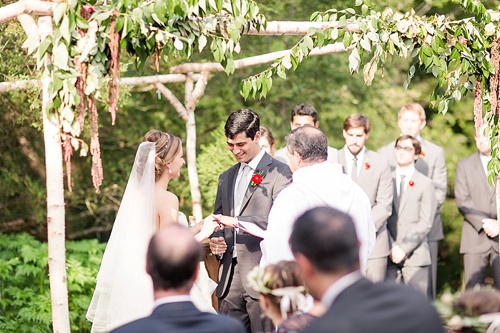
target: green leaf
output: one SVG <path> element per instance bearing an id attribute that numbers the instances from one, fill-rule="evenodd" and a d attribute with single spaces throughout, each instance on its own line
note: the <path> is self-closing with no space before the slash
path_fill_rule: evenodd
<path id="1" fill-rule="evenodd" d="M 68 5 L 64 2 L 61 2 L 57 4 L 55 9 L 54 10 L 53 14 L 53 18 L 55 25 L 58 25 L 61 19 L 66 12 L 67 6 Z"/>
<path id="2" fill-rule="evenodd" d="M 52 41 L 50 37 L 46 37 L 42 42 L 39 47 L 38 50 L 38 55 L 40 59 L 44 56 L 48 49 L 52 44 Z"/>
<path id="3" fill-rule="evenodd" d="M 343 41 L 344 47 L 347 48 L 350 46 L 352 41 L 352 37 L 351 33 L 346 31 L 344 34 Z"/>
<path id="4" fill-rule="evenodd" d="M 371 50 L 371 44 L 368 38 L 367 37 L 366 35 L 360 42 L 361 47 L 367 51 L 370 52 Z"/>
<path id="5" fill-rule="evenodd" d="M 285 67 L 288 71 L 292 66 L 290 55 L 285 55 L 287 56 L 284 56 L 281 62 L 281 64 Z"/>
<path id="6" fill-rule="evenodd" d="M 59 29 L 62 37 L 66 40 L 67 43 L 70 43 L 70 38 L 71 32 L 69 26 L 69 20 L 67 16 L 64 16 L 62 20 L 62 21 L 61 25 Z"/>
<path id="7" fill-rule="evenodd" d="M 307 49 L 312 50 L 313 48 L 314 47 L 312 38 L 308 36 L 305 36 L 304 39 L 304 44 L 306 45 Z"/>
<path id="8" fill-rule="evenodd" d="M 349 62 L 349 66 L 351 74 L 354 72 L 357 72 L 358 68 L 359 68 L 360 60 L 359 52 L 357 48 L 355 48 L 351 53 L 348 58 Z"/>

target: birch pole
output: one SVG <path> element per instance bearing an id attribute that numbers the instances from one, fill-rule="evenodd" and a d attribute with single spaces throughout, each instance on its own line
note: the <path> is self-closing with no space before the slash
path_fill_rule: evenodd
<path id="1" fill-rule="evenodd" d="M 62 149 L 59 130 L 58 119 L 54 117 L 49 117 L 48 113 L 49 95 L 49 85 L 51 81 L 51 77 L 46 77 L 42 79 L 42 111 L 45 148 L 47 203 L 48 256 L 49 277 L 52 311 L 53 332 L 58 333 L 69 333 L 70 329 L 67 286 L 65 255 L 65 216 L 62 153 Z M 38 27 L 41 40 L 52 34 L 52 16 L 44 16 L 39 18 L 38 23 Z M 45 66 L 50 65 L 46 62 Z M 49 62 L 50 58 L 45 61 Z"/>

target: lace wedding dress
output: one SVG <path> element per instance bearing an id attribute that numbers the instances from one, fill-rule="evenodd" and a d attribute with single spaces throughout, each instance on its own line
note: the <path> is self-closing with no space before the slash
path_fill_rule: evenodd
<path id="1" fill-rule="evenodd" d="M 93 322 L 91 333 L 103 333 L 129 322 L 151 314 L 153 303 L 153 288 L 151 279 L 145 270 L 147 249 L 151 236 L 155 233 L 154 198 L 155 181 L 154 176 L 155 144 L 151 142 L 142 142 L 138 149 L 129 179 L 101 264 L 93 297 L 87 313 L 87 319 Z M 209 279 L 206 269 L 201 269 L 196 284 L 197 288 L 193 288 L 193 302 L 203 311 L 214 311 L 209 300 L 214 289 L 215 282 Z M 182 224 L 188 224 L 184 215 Z"/>

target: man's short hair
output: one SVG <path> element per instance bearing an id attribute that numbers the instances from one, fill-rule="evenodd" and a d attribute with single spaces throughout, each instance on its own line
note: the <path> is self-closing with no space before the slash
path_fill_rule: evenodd
<path id="1" fill-rule="evenodd" d="M 403 140 L 411 140 L 413 146 L 415 151 L 415 155 L 420 155 L 421 151 L 421 145 L 419 141 L 417 139 L 410 135 L 402 135 L 397 139 L 395 143 L 395 147 L 397 147 L 398 143 Z"/>
<path id="2" fill-rule="evenodd" d="M 360 127 L 364 129 L 365 134 L 369 134 L 371 129 L 371 124 L 369 120 L 366 116 L 363 115 L 358 113 L 355 113 L 350 115 L 345 119 L 343 127 L 344 130 L 347 131 L 352 128 L 360 128 Z"/>
<path id="3" fill-rule="evenodd" d="M 409 103 L 400 108 L 398 112 L 398 119 L 401 117 L 404 112 L 409 111 L 418 114 L 419 117 L 421 121 L 425 121 L 426 120 L 426 116 L 424 108 L 418 103 Z"/>
<path id="4" fill-rule="evenodd" d="M 306 126 L 298 127 L 286 136 L 286 143 L 288 151 L 292 154 L 296 151 L 305 162 L 319 163 L 327 160 L 328 156 L 328 144 L 326 136 L 320 129 L 309 125 L 304 125 Z"/>
<path id="5" fill-rule="evenodd" d="M 293 122 L 294 118 L 296 115 L 303 116 L 311 116 L 315 125 L 318 121 L 318 115 L 317 111 L 312 105 L 304 103 L 295 106 L 291 113 L 291 122 Z"/>
<path id="6" fill-rule="evenodd" d="M 254 139 L 256 134 L 260 128 L 260 120 L 259 116 L 255 112 L 250 109 L 240 109 L 230 114 L 225 124 L 224 129 L 226 137 L 232 139 L 237 135 L 244 132 L 248 138 Z"/>
<path id="7" fill-rule="evenodd" d="M 202 257 L 202 249 L 199 243 L 193 237 L 187 238 L 182 236 L 182 241 L 179 246 L 178 242 L 167 243 L 159 239 L 158 234 L 155 234 L 150 241 L 147 254 L 147 270 L 152 279 L 155 290 L 165 290 L 178 289 L 190 291 L 192 279 Z M 165 228 L 178 228 L 183 233 L 186 228 L 179 225 L 170 225 Z"/>
<path id="8" fill-rule="evenodd" d="M 352 218 L 348 215 L 332 207 L 316 207 L 306 212 L 297 219 L 293 227 L 290 239 L 290 243 L 291 249 L 294 254 L 300 253 L 308 259 L 316 270 L 325 273 L 346 273 L 359 269 L 359 255 L 358 240 L 354 224 Z"/>

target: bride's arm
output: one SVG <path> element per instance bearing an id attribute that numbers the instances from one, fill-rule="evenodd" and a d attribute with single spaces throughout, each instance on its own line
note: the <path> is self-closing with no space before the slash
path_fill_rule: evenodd
<path id="1" fill-rule="evenodd" d="M 165 226 L 169 224 L 178 224 L 178 213 L 179 201 L 177 197 L 173 193 L 165 191 L 160 191 L 156 193 L 155 208 L 157 220 L 157 228 L 158 230 Z"/>
<path id="2" fill-rule="evenodd" d="M 209 215 L 201 222 L 192 227 L 192 230 L 196 232 L 194 236 L 197 241 L 200 242 L 210 237 L 215 230 L 218 229 L 219 225 L 214 219 L 212 215 Z"/>

